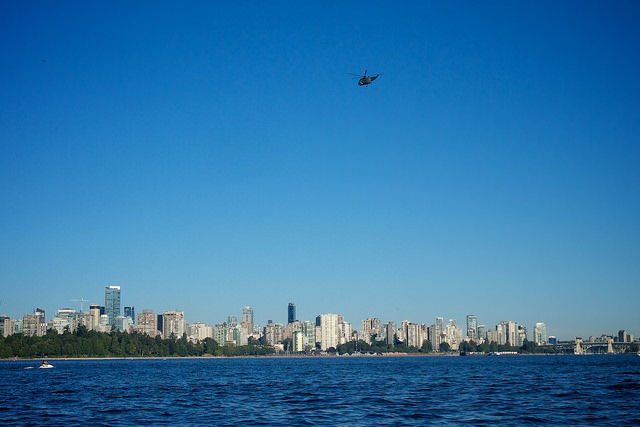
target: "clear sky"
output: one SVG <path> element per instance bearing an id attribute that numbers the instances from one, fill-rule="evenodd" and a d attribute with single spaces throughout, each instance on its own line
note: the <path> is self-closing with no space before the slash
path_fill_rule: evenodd
<path id="1" fill-rule="evenodd" d="M 188 322 L 220 323 L 250 304 L 257 323 L 286 322 L 288 302 L 295 302 L 300 320 L 313 320 L 318 313 L 340 313 L 359 330 L 363 318 L 433 324 L 436 316 L 456 319 L 464 328 L 467 313 L 491 329 L 501 320 L 512 320 L 533 329 L 534 322 L 545 321 L 549 334 L 565 339 L 626 330 L 640 336 L 640 3 L 636 1 L 571 1 L 557 2 L 160 2 L 0 2 L 0 311 L 15 319 L 37 307 L 47 310 L 47 320 L 61 307 L 81 308 L 74 298 L 104 304 L 104 286 L 121 285 L 123 304 L 160 311 L 182 309 Z M 364 73 L 383 73 L 370 87 L 360 87 L 347 73 Z"/>

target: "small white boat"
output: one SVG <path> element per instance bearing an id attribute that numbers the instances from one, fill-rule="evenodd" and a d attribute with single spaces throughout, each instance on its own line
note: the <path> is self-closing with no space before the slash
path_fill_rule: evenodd
<path id="1" fill-rule="evenodd" d="M 48 363 L 44 363 L 39 366 L 39 369 L 47 369 L 54 368 L 54 366 Z"/>

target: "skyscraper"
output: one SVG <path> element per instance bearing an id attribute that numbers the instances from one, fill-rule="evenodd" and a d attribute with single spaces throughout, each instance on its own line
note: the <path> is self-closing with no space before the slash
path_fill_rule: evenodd
<path id="1" fill-rule="evenodd" d="M 184 320 L 184 312 L 180 311 L 167 311 L 162 313 L 162 337 L 166 339 L 172 336 L 177 339 L 181 338 L 186 331 L 186 324 Z"/>
<path id="2" fill-rule="evenodd" d="M 545 323 L 539 322 L 535 324 L 533 334 L 533 340 L 536 344 L 541 345 L 547 344 L 547 334 L 546 327 Z"/>
<path id="3" fill-rule="evenodd" d="M 477 341 L 478 339 L 477 326 L 477 316 L 475 315 L 467 315 L 467 337 L 473 341 Z"/>
<path id="4" fill-rule="evenodd" d="M 288 305 L 288 324 L 292 323 L 297 320 L 296 317 L 296 307 L 294 303 L 292 302 L 291 301 Z"/>
<path id="5" fill-rule="evenodd" d="M 244 323 L 247 329 L 247 331 L 250 335 L 253 331 L 254 321 L 254 315 L 253 310 L 250 306 L 246 306 L 243 308 L 242 319 L 242 323 Z"/>
<path id="6" fill-rule="evenodd" d="M 105 286 L 105 313 L 108 317 L 109 321 L 109 326 L 115 326 L 115 318 L 121 315 L 121 293 L 120 286 Z"/>
<path id="7" fill-rule="evenodd" d="M 136 319 L 135 312 L 135 308 L 133 307 L 124 307 L 124 316 L 126 317 L 130 317 L 135 323 Z"/>
<path id="8" fill-rule="evenodd" d="M 329 313 L 317 316 L 316 321 L 316 325 L 319 326 L 320 338 L 320 346 L 321 350 L 325 351 L 330 348 L 336 348 L 340 342 L 339 343 L 340 334 L 339 319 L 340 315 Z"/>

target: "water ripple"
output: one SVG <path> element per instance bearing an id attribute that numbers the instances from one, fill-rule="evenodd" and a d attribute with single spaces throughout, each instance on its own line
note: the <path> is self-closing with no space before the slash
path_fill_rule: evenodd
<path id="1" fill-rule="evenodd" d="M 23 369 L 37 362 L 0 362 L 3 392 L 0 396 L 0 425 L 44 424 L 83 425 L 87 424 L 112 425 L 320 425 L 488 425 L 499 423 L 505 425 L 578 424 L 617 425 L 638 423 L 637 409 L 640 398 L 640 358 L 629 356 L 520 356 L 510 357 L 283 358 L 56 361 L 56 370 Z"/>

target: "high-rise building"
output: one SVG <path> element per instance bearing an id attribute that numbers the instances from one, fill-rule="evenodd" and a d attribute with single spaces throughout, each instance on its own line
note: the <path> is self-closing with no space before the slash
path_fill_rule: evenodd
<path id="1" fill-rule="evenodd" d="M 135 322 L 136 319 L 135 314 L 135 308 L 133 307 L 124 307 L 124 317 L 129 317 Z"/>
<path id="2" fill-rule="evenodd" d="M 169 338 L 173 335 L 177 339 L 181 338 L 186 332 L 186 324 L 184 318 L 184 312 L 180 311 L 167 311 L 162 314 L 163 329 L 162 330 L 163 338 Z"/>
<path id="3" fill-rule="evenodd" d="M 477 320 L 477 316 L 475 315 L 467 315 L 467 338 L 474 341 L 478 341 Z"/>
<path id="4" fill-rule="evenodd" d="M 120 286 L 105 286 L 105 313 L 108 317 L 109 321 L 109 326 L 115 326 L 115 318 L 121 315 L 121 291 Z"/>
<path id="5" fill-rule="evenodd" d="M 301 331 L 294 331 L 292 335 L 292 350 L 295 352 L 301 352 L 305 350 L 303 332 Z"/>
<path id="6" fill-rule="evenodd" d="M 403 333 L 405 340 L 405 345 L 408 347 L 414 347 L 418 348 L 422 346 L 423 339 L 422 338 L 420 325 L 411 322 L 407 320 L 402 321 L 402 327 Z"/>
<path id="7" fill-rule="evenodd" d="M 304 351 L 311 350 L 315 348 L 316 338 L 316 327 L 314 323 L 310 321 L 303 321 L 301 330 L 303 335 L 303 341 Z"/>
<path id="8" fill-rule="evenodd" d="M 546 326 L 545 323 L 539 322 L 535 324 L 533 332 L 533 340 L 535 344 L 542 345 L 547 344 L 548 341 L 547 336 Z"/>
<path id="9" fill-rule="evenodd" d="M 23 317 L 22 331 L 23 335 L 28 336 L 44 336 L 46 332 L 46 325 L 43 321 L 41 313 L 45 313 L 43 311 L 41 312 L 36 311 L 35 313 L 31 314 L 25 314 Z"/>
<path id="10" fill-rule="evenodd" d="M 385 343 L 388 345 L 395 345 L 396 333 L 396 326 L 394 322 L 388 322 L 385 326 Z"/>
<path id="11" fill-rule="evenodd" d="M 233 329 L 233 336 L 234 342 L 236 346 L 243 346 L 248 344 L 248 340 L 249 334 L 246 328 L 242 327 L 239 324 L 237 327 Z"/>
<path id="12" fill-rule="evenodd" d="M 341 333 L 339 325 L 339 315 L 330 313 L 317 316 L 316 323 L 320 330 L 320 349 L 324 351 L 330 348 L 336 348 L 340 343 L 340 339 Z"/>
<path id="13" fill-rule="evenodd" d="M 52 321 L 52 328 L 56 330 L 60 334 L 64 333 L 66 328 L 69 332 L 75 332 L 77 325 L 77 314 L 75 310 L 76 309 L 64 308 L 58 310 Z"/>
<path id="14" fill-rule="evenodd" d="M 90 307 L 91 322 L 91 326 L 89 329 L 97 330 L 95 329 L 97 329 L 99 325 L 99 321 L 101 313 L 101 309 L 102 307 L 97 304 L 91 304 Z"/>
<path id="15" fill-rule="evenodd" d="M 284 325 L 270 322 L 265 326 L 264 331 L 265 339 L 268 344 L 269 345 L 273 346 L 282 342 L 284 338 Z"/>
<path id="16" fill-rule="evenodd" d="M 229 315 L 228 318 L 227 325 L 229 328 L 233 328 L 237 325 L 238 321 L 236 316 L 234 315 Z"/>
<path id="17" fill-rule="evenodd" d="M 220 323 L 213 326 L 213 338 L 216 342 L 217 344 L 222 346 L 226 344 L 227 338 L 227 324 L 225 323 Z"/>
<path id="18" fill-rule="evenodd" d="M 154 337 L 158 334 L 157 319 L 157 315 L 149 309 L 143 309 L 142 313 L 138 314 L 137 319 L 138 329 L 138 333 L 148 335 Z"/>
<path id="19" fill-rule="evenodd" d="M 477 328 L 477 333 L 479 341 L 486 340 L 486 326 L 484 325 L 478 325 Z"/>
<path id="20" fill-rule="evenodd" d="M 296 317 L 296 308 L 295 303 L 291 302 L 288 305 L 288 324 L 292 323 L 297 320 Z"/>
<path id="21" fill-rule="evenodd" d="M 449 345 L 451 349 L 456 350 L 458 349 L 460 344 L 462 341 L 463 333 L 462 329 L 458 327 L 456 319 L 449 319 L 444 331 L 445 340 Z"/>
<path id="22" fill-rule="evenodd" d="M 369 318 L 362 321 L 362 333 L 361 339 L 366 342 L 371 343 L 372 336 L 378 336 L 382 334 L 382 324 L 379 318 Z"/>
<path id="23" fill-rule="evenodd" d="M 13 333 L 11 325 L 11 320 L 8 316 L 4 315 L 0 315 L 0 336 L 1 336 L 5 338 L 12 334 Z"/>
<path id="24" fill-rule="evenodd" d="M 133 325 L 133 320 L 129 317 L 121 316 L 117 316 L 115 319 L 115 327 L 117 331 L 121 331 L 128 332 L 131 330 L 131 326 Z"/>
<path id="25" fill-rule="evenodd" d="M 250 333 L 252 333 L 254 324 L 254 314 L 253 310 L 250 306 L 246 306 L 243 308 L 242 321 L 245 325 L 246 325 L 249 332 Z"/>

